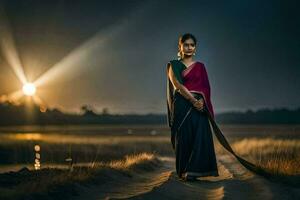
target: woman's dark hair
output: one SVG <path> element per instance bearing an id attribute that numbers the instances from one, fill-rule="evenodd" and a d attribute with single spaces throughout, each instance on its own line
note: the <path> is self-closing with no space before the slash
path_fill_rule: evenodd
<path id="1" fill-rule="evenodd" d="M 197 42 L 196 38 L 193 34 L 189 33 L 186 33 L 184 34 L 179 37 L 178 44 L 178 55 L 177 53 L 178 57 L 180 57 L 181 59 L 182 54 L 181 56 L 180 45 L 183 44 L 186 40 L 191 39 L 194 41 L 194 42 L 196 46 Z"/>

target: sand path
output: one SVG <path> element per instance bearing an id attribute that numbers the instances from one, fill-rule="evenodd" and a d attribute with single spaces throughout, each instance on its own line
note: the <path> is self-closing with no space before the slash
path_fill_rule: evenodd
<path id="1" fill-rule="evenodd" d="M 272 199 L 300 199 L 300 188 L 296 188 L 290 187 L 269 181 L 262 177 L 255 175 L 247 170 L 236 161 L 235 158 L 229 155 L 218 156 L 218 166 L 220 177 L 206 177 L 194 182 L 184 182 L 177 177 L 175 170 L 175 162 L 174 158 L 168 157 L 159 157 L 159 159 L 163 161 L 163 166 L 150 172 L 134 172 L 131 177 L 123 177 L 117 176 L 111 179 L 111 182 L 105 184 L 105 185 L 89 187 L 84 189 L 85 192 L 81 193 L 76 199 L 129 199 L 133 200 L 142 199 L 148 200 L 159 199 L 172 199 L 177 200 L 187 199 L 191 200 L 196 199 L 208 199 L 212 200 L 231 199 L 243 199 L 241 200 L 254 199 L 256 200 L 261 199 L 265 200 Z"/>

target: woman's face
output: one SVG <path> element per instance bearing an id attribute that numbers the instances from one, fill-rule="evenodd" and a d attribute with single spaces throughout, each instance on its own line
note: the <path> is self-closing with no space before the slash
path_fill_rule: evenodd
<path id="1" fill-rule="evenodd" d="M 196 47 L 193 39 L 190 38 L 190 39 L 185 40 L 184 43 L 183 42 L 180 46 L 180 50 L 182 53 L 183 54 L 189 56 L 191 56 L 195 53 Z"/>

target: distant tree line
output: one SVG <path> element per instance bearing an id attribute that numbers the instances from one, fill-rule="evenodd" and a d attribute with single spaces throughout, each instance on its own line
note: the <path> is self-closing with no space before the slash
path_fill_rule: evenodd
<path id="1" fill-rule="evenodd" d="M 103 108 L 102 113 L 98 114 L 94 112 L 92 107 L 88 105 L 81 106 L 82 114 L 70 114 L 64 113 L 57 109 L 49 109 L 45 111 L 41 111 L 40 107 L 32 104 L 31 106 L 25 104 L 19 105 L 15 105 L 8 102 L 0 103 L 0 125 L 39 125 L 82 124 L 167 124 L 167 118 L 166 114 L 110 114 L 107 108 Z M 284 108 L 278 109 L 261 109 L 256 111 L 248 110 L 245 112 L 229 112 L 216 114 L 216 122 L 224 124 L 300 124 L 300 108 L 293 110 L 291 110 Z"/>
<path id="2" fill-rule="evenodd" d="M 161 124 L 166 123 L 166 116 L 159 114 L 147 114 L 143 115 L 137 114 L 109 114 L 108 108 L 103 108 L 102 113 L 98 114 L 94 112 L 92 107 L 88 105 L 81 106 L 82 114 L 72 114 L 64 113 L 57 109 L 47 109 L 46 111 L 42 112 L 39 106 L 35 105 L 29 105 L 23 104 L 19 105 L 15 105 L 8 102 L 4 103 L 0 103 L 0 126 L 3 125 L 48 125 L 81 124 Z"/>
<path id="3" fill-rule="evenodd" d="M 216 120 L 221 123 L 226 124 L 300 124 L 300 108 L 299 108 L 292 110 L 285 108 L 279 108 L 273 109 L 263 108 L 265 109 L 260 109 L 256 111 L 253 111 L 249 109 L 247 111 L 243 112 L 228 112 L 219 114 L 216 116 Z"/>

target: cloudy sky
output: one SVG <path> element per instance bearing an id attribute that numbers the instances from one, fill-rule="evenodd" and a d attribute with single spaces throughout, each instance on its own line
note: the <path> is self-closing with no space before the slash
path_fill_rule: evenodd
<path id="1" fill-rule="evenodd" d="M 28 81 L 42 80 L 36 94 L 50 107 L 55 107 L 67 112 L 79 112 L 81 106 L 85 104 L 91 105 L 98 112 L 107 107 L 111 113 L 166 113 L 166 62 L 177 58 L 177 44 L 179 35 L 188 32 L 193 33 L 198 40 L 196 59 L 205 64 L 210 80 L 212 102 L 216 113 L 232 110 L 239 110 L 287 107 L 292 109 L 300 106 L 300 39 L 300 18 L 298 14 L 299 3 L 295 1 L 260 1 L 256 0 L 202 1 L 141 0 L 85 1 L 63 0 L 59 1 L 17 0 L 0 0 L 0 34 L 2 44 L 0 58 L 0 95 L 5 95 L 21 88 L 22 84 L 12 69 L 8 56 L 9 48 L 2 42 L 12 41 Z"/>

